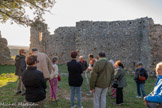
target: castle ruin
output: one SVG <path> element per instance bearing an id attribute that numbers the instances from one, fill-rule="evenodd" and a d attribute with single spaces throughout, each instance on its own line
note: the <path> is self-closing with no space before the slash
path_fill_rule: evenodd
<path id="1" fill-rule="evenodd" d="M 93 53 L 96 57 L 100 51 L 105 51 L 108 59 L 116 60 L 120 60 L 123 62 L 127 69 L 134 69 L 137 62 L 141 61 L 148 70 L 152 69 L 154 68 L 156 63 L 162 61 L 162 25 L 154 24 L 153 19 L 145 17 L 147 18 L 142 18 L 134 20 L 122 21 L 115 21 L 111 22 L 103 21 L 85 21 L 77 22 L 75 27 L 60 27 L 56 29 L 54 34 L 51 35 L 47 29 L 47 25 L 41 22 L 36 21 L 31 28 L 31 41 L 30 48 L 38 48 L 41 52 L 45 52 L 50 58 L 57 56 L 59 57 L 59 64 L 63 64 L 67 63 L 70 59 L 70 51 L 74 50 L 78 51 L 79 55 L 85 56 L 83 57 L 88 60 L 88 54 Z M 149 72 L 153 74 L 153 69 Z"/>
<path id="2" fill-rule="evenodd" d="M 15 62 L 11 59 L 10 52 L 10 51 L 7 45 L 8 43 L 6 39 L 2 37 L 1 32 L 0 35 L 0 65 L 13 65 L 14 63 Z"/>

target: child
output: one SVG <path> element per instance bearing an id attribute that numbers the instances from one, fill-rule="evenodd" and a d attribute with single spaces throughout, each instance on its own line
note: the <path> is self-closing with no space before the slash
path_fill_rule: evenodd
<path id="1" fill-rule="evenodd" d="M 143 65 L 140 61 L 137 65 L 137 70 L 136 68 L 135 76 L 134 80 L 135 80 L 137 88 L 137 92 L 138 96 L 135 97 L 137 98 L 141 98 L 141 92 L 142 90 L 143 99 L 146 95 L 144 85 L 145 85 L 145 81 L 148 77 L 147 71 L 143 68 Z M 141 80 L 140 81 L 139 76 L 145 77 L 145 80 Z"/>
<path id="2" fill-rule="evenodd" d="M 54 101 L 58 100 L 58 98 L 56 94 L 57 94 L 58 87 L 57 82 L 58 84 L 58 66 L 57 65 L 58 61 L 58 57 L 54 57 L 52 61 L 53 62 L 53 66 L 55 69 L 55 71 L 52 71 L 50 77 L 49 84 L 50 82 L 50 101 Z"/>

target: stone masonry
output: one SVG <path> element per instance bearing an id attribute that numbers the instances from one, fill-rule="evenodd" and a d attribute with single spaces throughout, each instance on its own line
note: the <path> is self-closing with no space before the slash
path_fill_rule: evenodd
<path id="1" fill-rule="evenodd" d="M 0 32 L 0 65 L 13 65 L 14 63 L 15 62 L 11 59 L 10 55 L 10 51 L 8 47 L 7 48 L 7 44 L 8 44 L 6 39 L 4 37 L 3 39 Z"/>
<path id="2" fill-rule="evenodd" d="M 93 53 L 96 57 L 100 51 L 105 51 L 108 59 L 116 60 L 120 60 L 123 62 L 127 69 L 134 69 L 136 64 L 136 63 L 140 61 L 144 63 L 145 68 L 147 68 L 152 73 L 156 63 L 162 61 L 162 56 L 160 55 L 162 52 L 162 25 L 155 25 L 152 19 L 145 17 L 147 18 L 142 18 L 134 20 L 122 21 L 116 21 L 112 22 L 100 21 L 92 22 L 94 21 L 85 21 L 77 22 L 75 27 L 61 27 L 55 30 L 55 32 L 52 36 L 47 29 L 47 25 L 41 22 L 36 21 L 31 28 L 31 43 L 30 48 L 37 48 L 41 51 L 47 53 L 50 58 L 53 58 L 53 56 L 59 56 L 59 64 L 63 64 L 67 63 L 70 59 L 70 52 L 73 50 L 77 50 L 80 55 L 84 56 L 84 58 L 88 60 L 88 54 Z"/>

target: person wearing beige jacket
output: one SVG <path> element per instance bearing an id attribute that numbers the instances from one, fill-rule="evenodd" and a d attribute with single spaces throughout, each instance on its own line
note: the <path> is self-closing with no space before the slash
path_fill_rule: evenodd
<path id="1" fill-rule="evenodd" d="M 44 53 L 39 52 L 37 48 L 33 48 L 32 51 L 32 55 L 36 55 L 39 63 L 37 65 L 37 70 L 42 71 L 45 79 L 48 80 L 50 79 L 50 70 L 53 69 L 51 70 L 55 72 L 55 67 L 54 69 L 53 64 L 49 57 Z"/>

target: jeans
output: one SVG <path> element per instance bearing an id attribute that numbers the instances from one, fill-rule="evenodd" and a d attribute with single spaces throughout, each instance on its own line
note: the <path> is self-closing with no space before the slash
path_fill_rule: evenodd
<path id="1" fill-rule="evenodd" d="M 162 108 L 162 103 L 159 103 L 147 102 L 147 107 L 150 108 Z"/>
<path id="2" fill-rule="evenodd" d="M 74 100 L 75 102 L 75 90 L 77 94 L 77 99 L 78 107 L 81 108 L 82 107 L 81 100 L 81 87 L 78 87 L 70 86 L 71 96 L 70 98 L 71 102 L 71 106 L 74 107 L 75 105 Z"/>
<path id="3" fill-rule="evenodd" d="M 94 95 L 93 102 L 93 108 L 106 108 L 106 96 L 108 89 L 109 88 L 99 88 L 95 87 L 95 91 L 93 95 Z"/>
<path id="4" fill-rule="evenodd" d="M 137 82 L 136 81 L 137 91 L 138 96 L 141 96 L 141 92 L 142 90 L 143 99 L 146 95 L 144 85 L 145 84 L 141 84 Z M 141 90 L 141 91 L 140 92 L 140 90 Z"/>
<path id="5" fill-rule="evenodd" d="M 116 104 L 120 104 L 123 103 L 123 88 L 117 88 L 116 93 Z"/>

